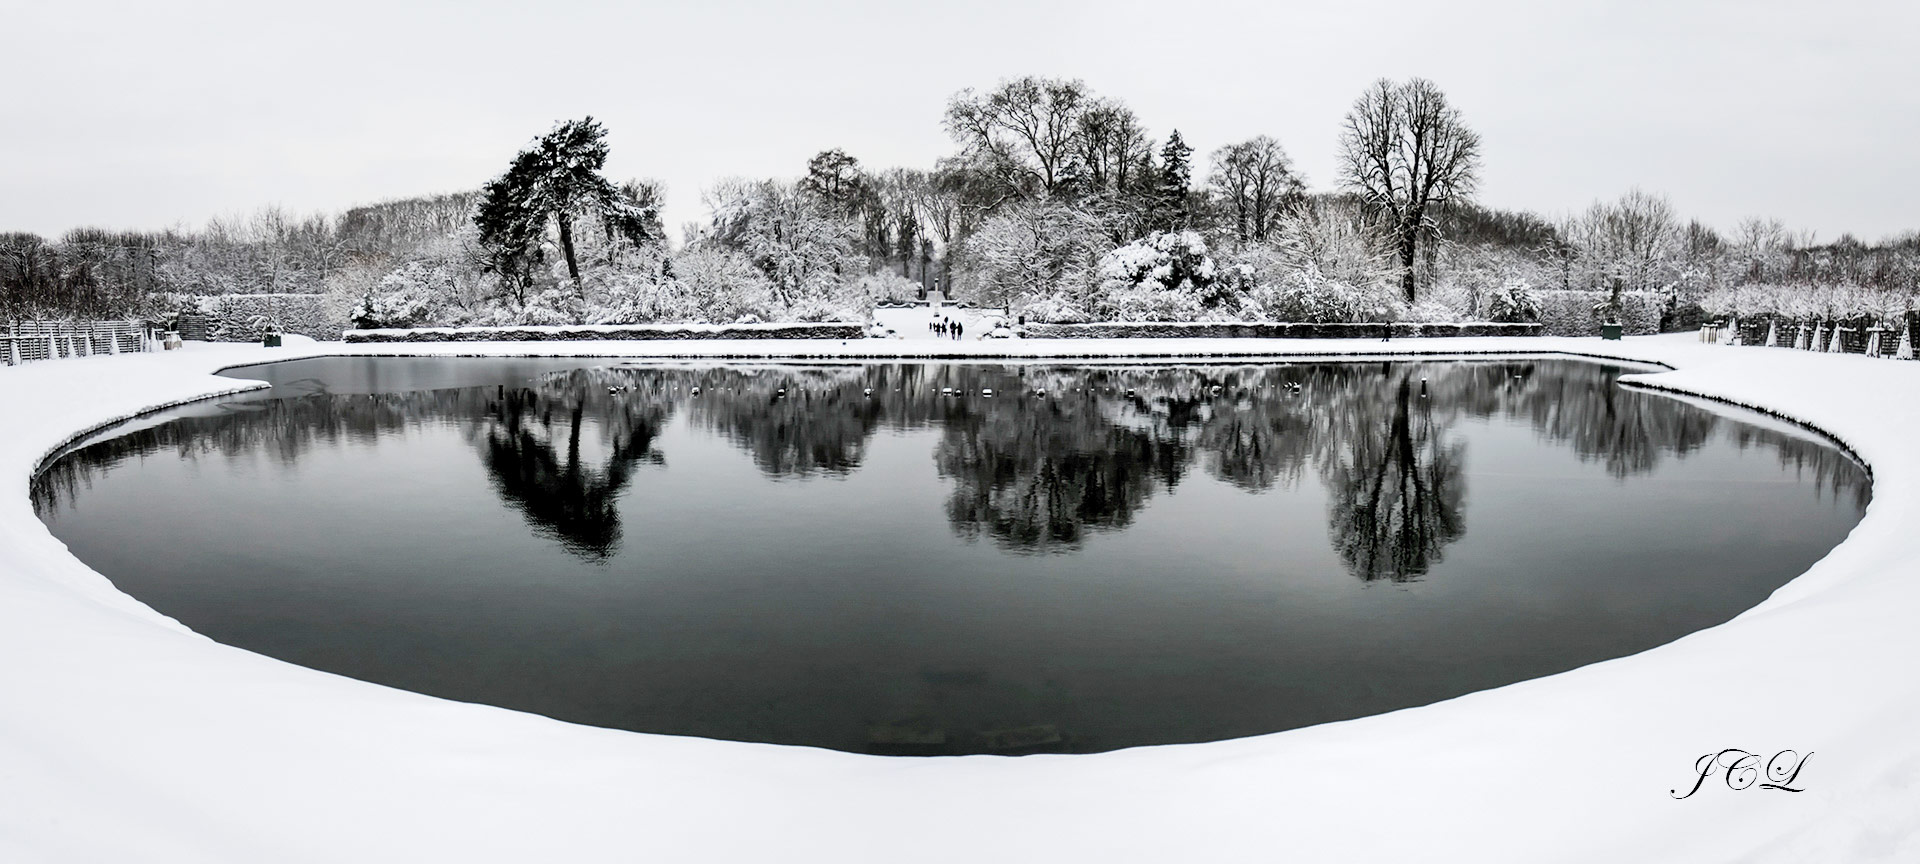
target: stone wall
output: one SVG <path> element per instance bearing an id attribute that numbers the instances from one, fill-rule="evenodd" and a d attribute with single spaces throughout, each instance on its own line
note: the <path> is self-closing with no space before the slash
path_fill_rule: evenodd
<path id="1" fill-rule="evenodd" d="M 1185 322 L 1103 322 L 1071 324 L 1026 324 L 1019 329 L 1026 338 L 1296 338 L 1300 339 L 1371 338 L 1378 339 L 1384 336 L 1388 325 L 1375 323 Z M 1513 324 L 1476 322 L 1456 323 L 1418 323 L 1406 322 L 1391 325 L 1394 338 L 1429 338 L 1463 336 L 1537 336 L 1542 334 L 1542 325 L 1533 323 Z"/>
<path id="2" fill-rule="evenodd" d="M 766 339 L 865 339 L 864 327 L 855 323 L 764 323 L 760 324 L 600 325 L 382 329 L 354 330 L 345 332 L 345 341 L 351 343 L 380 342 L 548 341 Z"/>

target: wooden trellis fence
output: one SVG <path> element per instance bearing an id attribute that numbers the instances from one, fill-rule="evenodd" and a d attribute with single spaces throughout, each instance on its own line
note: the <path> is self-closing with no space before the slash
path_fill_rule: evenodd
<path id="1" fill-rule="evenodd" d="M 1881 320 L 1865 316 L 1840 320 L 1798 319 L 1761 315 L 1738 319 L 1737 330 L 1742 345 L 1757 346 L 1771 345 L 1828 353 L 1847 353 L 1889 358 L 1900 357 L 1911 359 L 1912 346 L 1920 344 L 1920 316 L 1910 315 Z M 1702 326 L 1702 341 L 1714 341 L 1710 334 L 1725 326 L 1724 322 L 1712 321 Z M 1908 346 L 1909 354 L 1901 355 L 1901 345 Z"/>
<path id="2" fill-rule="evenodd" d="M 138 321 L 15 321 L 0 325 L 0 363 L 10 366 L 43 360 L 157 350 L 158 332 Z"/>

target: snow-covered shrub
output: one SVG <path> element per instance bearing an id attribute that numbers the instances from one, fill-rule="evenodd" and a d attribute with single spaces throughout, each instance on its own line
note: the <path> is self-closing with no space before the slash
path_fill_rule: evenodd
<path id="1" fill-rule="evenodd" d="M 1707 292 L 1699 298 L 1698 304 L 1705 315 L 1712 318 L 1758 314 L 1758 310 L 1749 310 L 1742 308 L 1753 301 L 1751 286 L 1721 287 Z M 1748 296 L 1742 296 L 1744 290 Z"/>
<path id="2" fill-rule="evenodd" d="M 1131 288 L 1145 288 L 1201 294 L 1217 279 L 1216 266 L 1202 237 L 1196 232 L 1189 230 L 1174 232 L 1156 232 L 1106 253 L 1100 260 L 1097 271 L 1101 289 L 1109 291 Z"/>
<path id="3" fill-rule="evenodd" d="M 680 286 L 670 281 L 663 282 L 639 273 L 596 273 L 582 275 L 587 297 L 584 307 L 585 324 L 628 324 L 703 320 L 702 313 Z"/>
<path id="4" fill-rule="evenodd" d="M 1486 244 L 1464 244 L 1442 243 L 1439 247 L 1439 262 L 1436 267 L 1434 284 L 1422 291 L 1422 297 L 1439 295 L 1460 308 L 1461 320 L 1523 322 L 1534 320 L 1537 311 L 1532 293 L 1540 286 L 1558 284 L 1559 276 L 1550 259 L 1543 258 L 1538 251 Z"/>
<path id="5" fill-rule="evenodd" d="M 1091 312 L 1082 304 L 1063 294 L 1057 293 L 1050 293 L 1014 306 L 1016 313 L 1034 322 L 1053 323 L 1081 323 L 1093 320 Z"/>
<path id="6" fill-rule="evenodd" d="M 871 316 L 871 307 L 864 308 L 844 298 L 817 296 L 802 299 L 789 308 L 786 320 L 801 322 L 837 322 L 863 320 Z"/>
<path id="7" fill-rule="evenodd" d="M 725 323 L 751 319 L 756 321 L 774 318 L 773 286 L 765 274 L 744 256 L 722 248 L 704 246 L 684 252 L 673 261 L 675 281 L 690 307 L 698 312 L 688 320 Z"/>
<path id="8" fill-rule="evenodd" d="M 1164 322 L 1197 320 L 1203 312 L 1198 297 L 1192 291 L 1168 290 L 1157 287 L 1132 286 L 1106 290 L 1100 301 L 1100 319 L 1114 321 L 1157 321 Z"/>
<path id="9" fill-rule="evenodd" d="M 1400 316 L 1400 320 L 1417 323 L 1438 323 L 1461 322 L 1467 318 L 1457 306 L 1434 298 L 1424 298 L 1413 304 Z"/>
<path id="10" fill-rule="evenodd" d="M 521 309 L 508 313 L 511 320 L 503 323 L 517 325 L 551 326 L 581 323 L 584 316 L 584 304 L 576 291 L 569 287 L 553 287 L 541 291 L 528 297 L 526 304 Z"/>
<path id="11" fill-rule="evenodd" d="M 444 323 L 442 314 L 448 297 L 453 293 L 453 278 L 444 267 L 424 262 L 410 262 L 386 275 L 375 285 L 367 289 L 349 313 L 351 323 L 357 329 L 404 328 L 439 325 Z"/>
<path id="12" fill-rule="evenodd" d="M 1608 292 L 1571 290 L 1535 291 L 1545 335 L 1564 336 L 1597 336 L 1604 317 L 1601 311 L 1609 297 Z M 1663 292 L 1644 292 L 1629 291 L 1621 293 L 1621 322 L 1626 335 L 1645 335 L 1659 332 L 1660 320 L 1670 298 Z"/>
<path id="13" fill-rule="evenodd" d="M 1274 321 L 1324 323 L 1374 321 L 1394 315 L 1399 307 L 1384 292 L 1376 288 L 1361 288 L 1341 280 L 1327 278 L 1314 268 L 1291 271 L 1278 285 L 1260 285 L 1253 290 L 1252 298 L 1267 318 Z"/>
<path id="14" fill-rule="evenodd" d="M 1413 306 L 1419 309 L 1407 308 L 1402 314 L 1404 320 L 1428 322 L 1458 322 L 1484 319 L 1482 309 L 1484 302 L 1478 291 L 1457 282 L 1443 281 L 1421 292 Z"/>
<path id="15" fill-rule="evenodd" d="M 1214 290 L 1238 294 L 1245 309 L 1238 319 L 1325 323 L 1380 320 L 1399 315 L 1403 305 L 1371 250 L 1373 238 L 1362 229 L 1341 221 L 1335 213 L 1315 211 L 1307 216 L 1292 215 L 1283 220 L 1283 231 L 1269 242 L 1246 244 L 1224 253 Z M 1339 268 L 1339 272 L 1326 270 L 1323 263 Z"/>
<path id="16" fill-rule="evenodd" d="M 1192 231 L 1158 232 L 1113 250 L 1102 257 L 1096 269 L 1098 284 L 1096 316 L 1104 320 L 1135 321 L 1257 320 L 1262 315 L 1248 292 L 1255 280 L 1250 267 L 1240 266 L 1222 269 L 1215 262 L 1199 234 Z"/>
<path id="17" fill-rule="evenodd" d="M 1484 307 L 1486 320 L 1499 323 L 1521 323 L 1539 320 L 1539 308 L 1538 301 L 1530 285 L 1521 279 L 1510 279 L 1486 294 Z"/>

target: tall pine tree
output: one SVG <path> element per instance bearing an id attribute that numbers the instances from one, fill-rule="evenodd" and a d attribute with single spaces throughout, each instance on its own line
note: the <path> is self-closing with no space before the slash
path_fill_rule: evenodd
<path id="1" fill-rule="evenodd" d="M 523 306 L 532 285 L 533 267 L 538 257 L 537 245 L 546 227 L 545 214 L 538 211 L 529 192 L 539 171 L 534 151 L 525 151 L 517 156 L 507 172 L 487 182 L 472 217 L 484 255 L 484 269 L 497 275 L 516 306 Z"/>
<path id="2" fill-rule="evenodd" d="M 656 240 L 656 202 L 642 202 L 601 175 L 608 153 L 604 128 L 590 116 L 577 121 L 564 121 L 517 156 L 507 172 L 486 184 L 474 218 L 480 242 L 487 251 L 490 267 L 500 273 L 521 301 L 530 278 L 531 252 L 550 220 L 555 225 L 570 279 L 578 286 L 580 278 L 573 237 L 574 219 L 584 217 L 600 219 L 607 231 L 639 244 Z"/>
<path id="3" fill-rule="evenodd" d="M 1192 218 L 1191 205 L 1191 178 L 1190 157 L 1193 151 L 1191 147 L 1185 144 L 1179 132 L 1174 129 L 1162 149 L 1157 194 L 1157 208 L 1162 226 L 1167 230 L 1179 230 L 1189 226 Z"/>

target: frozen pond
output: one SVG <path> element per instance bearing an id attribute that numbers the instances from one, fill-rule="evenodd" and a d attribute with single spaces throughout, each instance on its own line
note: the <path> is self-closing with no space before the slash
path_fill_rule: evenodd
<path id="1" fill-rule="evenodd" d="M 1073 752 L 1245 736 L 1410 707 L 1651 648 L 1749 609 L 1835 546 L 1859 519 L 1871 490 L 1862 468 L 1828 443 L 1766 419 L 1620 389 L 1617 367 L 1568 360 L 1216 365 L 930 364 L 621 364 L 613 360 L 328 358 L 230 371 L 275 383 L 272 391 L 181 408 L 116 429 L 52 462 L 32 487 L 39 514 L 76 555 L 132 595 L 218 641 L 321 670 L 430 694 L 622 729 L 899 754 Z"/>

